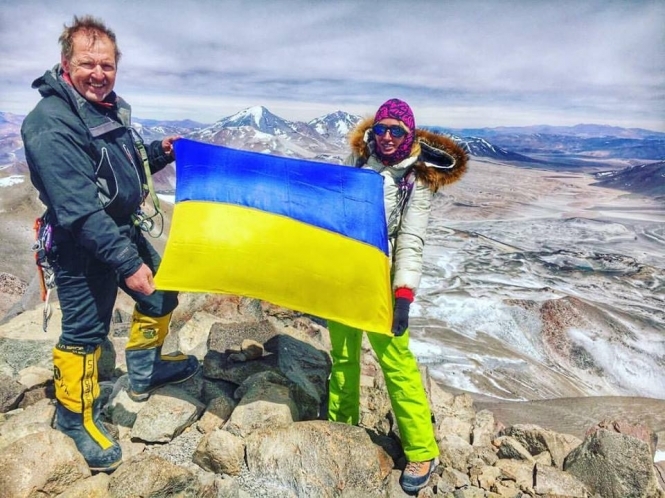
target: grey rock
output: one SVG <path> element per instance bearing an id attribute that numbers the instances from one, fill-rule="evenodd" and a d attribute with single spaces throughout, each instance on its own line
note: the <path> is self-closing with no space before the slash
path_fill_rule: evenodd
<path id="1" fill-rule="evenodd" d="M 456 435 L 446 435 L 438 441 L 438 445 L 440 452 L 439 458 L 441 463 L 445 466 L 448 466 L 461 471 L 466 472 L 467 468 L 467 458 L 473 453 L 474 449 L 468 442 Z"/>
<path id="2" fill-rule="evenodd" d="M 545 429 L 533 424 L 517 424 L 502 430 L 501 435 L 511 436 L 517 440 L 528 450 L 531 455 L 535 455 L 548 450 L 552 457 L 553 462 L 558 468 L 562 468 L 564 460 L 571 450 L 576 447 L 581 443 L 580 439 L 574 436 L 566 434 L 561 434 Z"/>
<path id="3" fill-rule="evenodd" d="M 264 320 L 256 322 L 230 323 L 226 324 L 220 323 L 216 323 L 212 326 L 209 334 L 207 347 L 208 351 L 215 351 L 220 353 L 231 352 L 238 352 L 243 341 L 246 340 L 253 340 L 263 345 L 280 332 L 267 320 Z"/>
<path id="4" fill-rule="evenodd" d="M 109 498 L 130 498 L 141 497 L 164 498 L 176 496 L 180 498 L 190 498 L 213 497 L 211 490 L 204 489 L 197 478 L 193 473 L 158 456 L 149 454 L 143 454 L 126 461 L 112 474 L 109 483 Z"/>
<path id="5" fill-rule="evenodd" d="M 343 424 L 321 421 L 308 421 L 293 424 L 282 428 L 262 429 L 254 432 L 245 439 L 247 465 L 250 473 L 266 477 L 292 492 L 294 496 L 317 496 L 321 497 L 350 496 L 378 497 L 385 495 L 385 479 L 392 472 L 393 462 L 381 448 L 374 445 L 364 429 Z"/>
<path id="6" fill-rule="evenodd" d="M 266 350 L 278 356 L 278 371 L 300 388 L 294 392 L 303 419 L 314 419 L 319 417 L 319 407 L 327 392 L 327 383 L 331 362 L 328 354 L 322 352 L 302 337 L 298 338 L 284 334 L 279 334 L 263 344 Z"/>
<path id="7" fill-rule="evenodd" d="M 53 380 L 53 370 L 38 366 L 29 366 L 19 371 L 17 380 L 28 389 L 32 389 L 36 387 L 43 387 L 52 382 Z"/>
<path id="8" fill-rule="evenodd" d="M 174 343 L 174 349 L 180 351 L 185 354 L 196 356 L 199 360 L 203 359 L 208 349 L 207 344 L 212 328 L 215 324 L 223 321 L 219 317 L 207 312 L 195 312 L 192 317 L 176 332 L 172 332 L 169 336 Z M 165 352 L 169 352 L 169 348 L 165 348 Z"/>
<path id="9" fill-rule="evenodd" d="M 13 378 L 5 376 L 0 376 L 0 413 L 5 413 L 16 408 L 21 400 L 22 396 L 27 390 L 27 388 L 19 382 Z"/>
<path id="10" fill-rule="evenodd" d="M 438 420 L 437 429 L 437 433 L 442 437 L 448 435 L 455 435 L 463 439 L 468 443 L 472 443 L 473 424 L 467 420 L 460 420 L 459 418 L 452 416 L 444 416 L 443 418 Z"/>
<path id="11" fill-rule="evenodd" d="M 606 498 L 616 498 L 633 496 L 649 498 L 658 497 L 659 488 L 653 465 L 649 443 L 631 436 L 604 429 L 600 429 L 585 438 L 583 442 L 569 454 L 564 463 L 564 470 L 575 476 L 582 482 L 586 484 L 590 490 Z"/>
<path id="12" fill-rule="evenodd" d="M 486 492 L 482 489 L 474 486 L 470 486 L 465 488 L 456 490 L 452 493 L 453 498 L 486 498 Z"/>
<path id="13" fill-rule="evenodd" d="M 494 487 L 501 476 L 503 472 L 498 467 L 483 465 L 477 465 L 479 466 L 472 467 L 469 472 L 470 480 L 473 485 L 488 491 Z"/>
<path id="14" fill-rule="evenodd" d="M 494 440 L 493 444 L 499 448 L 497 454 L 499 458 L 509 459 L 524 460 L 533 463 L 534 458 L 524 446 L 516 439 L 510 436 L 500 436 Z"/>
<path id="15" fill-rule="evenodd" d="M 449 466 L 443 468 L 438 484 L 441 489 L 445 492 L 452 491 L 457 488 L 461 488 L 472 485 L 470 479 L 466 472 L 462 472 L 451 467 Z"/>
<path id="16" fill-rule="evenodd" d="M 234 399 L 239 400 L 243 398 L 245 394 L 257 385 L 268 383 L 289 387 L 290 383 L 286 377 L 275 371 L 268 370 L 268 371 L 257 372 L 243 381 L 238 388 L 234 391 L 233 396 Z"/>
<path id="17" fill-rule="evenodd" d="M 202 377 L 202 381 L 201 400 L 207 404 L 212 400 L 221 396 L 224 396 L 233 399 L 234 393 L 238 386 L 238 384 L 222 380 L 218 380 Z"/>
<path id="18" fill-rule="evenodd" d="M 482 410 L 477 412 L 475 418 L 473 427 L 472 440 L 473 446 L 490 446 L 495 432 L 494 428 L 495 424 L 494 416 L 492 412 L 488 410 Z"/>
<path id="19" fill-rule="evenodd" d="M 533 489 L 533 476 L 535 464 L 530 462 L 506 459 L 500 459 L 495 464 L 502 472 L 502 476 L 507 479 L 514 481 L 519 488 L 524 489 Z"/>
<path id="20" fill-rule="evenodd" d="M 113 390 L 105 407 L 105 412 L 114 425 L 130 428 L 134 426 L 138 414 L 146 403 L 133 401 L 129 396 L 127 392 L 129 384 L 127 374 L 118 379 L 113 387 Z"/>
<path id="21" fill-rule="evenodd" d="M 132 439 L 138 439 L 147 442 L 169 442 L 197 420 L 205 408 L 202 403 L 175 386 L 166 386 L 155 391 L 145 403 L 145 405 L 138 414 L 130 434 Z"/>
<path id="22" fill-rule="evenodd" d="M 226 423 L 237 404 L 235 400 L 228 396 L 222 395 L 210 401 L 207 406 L 205 411 L 197 424 L 197 428 L 204 433 L 209 433 L 218 428 L 220 428 Z"/>
<path id="23" fill-rule="evenodd" d="M 45 337 L 45 340 L 34 340 L 0 337 L 0 356 L 16 373 L 29 366 L 39 366 L 52 371 L 52 350 L 54 344 L 50 338 Z"/>
<path id="24" fill-rule="evenodd" d="M 100 473 L 78 481 L 68 488 L 56 498 L 106 498 L 110 495 L 108 489 L 110 480 L 110 476 L 105 473 Z"/>
<path id="25" fill-rule="evenodd" d="M 72 439 L 53 429 L 49 429 L 44 431 L 33 433 L 14 442 L 0 450 L 0 498 L 17 498 L 43 496 L 55 496 L 61 493 L 78 481 L 91 476 L 90 471 L 83 457 L 78 451 Z"/>
<path id="26" fill-rule="evenodd" d="M 193 455 L 204 435 L 191 427 L 186 429 L 179 435 L 167 444 L 160 444 L 146 445 L 145 452 L 156 455 L 165 459 L 175 465 L 182 466 L 201 475 L 201 469 L 192 462 Z"/>
<path id="27" fill-rule="evenodd" d="M 398 482 L 404 458 L 381 370 L 364 337 L 361 372 L 360 428 L 320 421 L 299 422 L 325 414 L 326 384 L 330 366 L 327 330 L 303 315 L 252 300 L 228 296 L 183 296 L 180 303 L 201 302 L 201 309 L 180 306 L 174 316 L 174 332 L 167 339 L 170 345 L 181 350 L 185 338 L 199 350 L 205 327 L 191 318 L 204 316 L 211 324 L 206 344 L 212 348 L 204 357 L 204 374 L 157 393 L 147 402 L 135 403 L 126 396 L 127 378 L 114 379 L 124 372 L 124 346 L 132 307 L 122 311 L 109 347 L 108 361 L 100 367 L 110 379 L 100 383 L 106 416 L 116 425 L 111 427 L 122 445 L 125 462 L 113 475 L 100 474 L 92 478 L 70 439 L 51 429 L 53 385 L 50 379 L 52 345 L 57 338 L 55 318 L 47 336 L 39 330 L 40 309 L 19 334 L 16 327 L 4 328 L 0 343 L 0 370 L 7 381 L 19 381 L 28 388 L 6 413 L 0 413 L 0 461 L 10 450 L 12 467 L 0 476 L 0 498 L 7 488 L 15 490 L 11 475 L 43 480 L 32 496 L 160 496 L 234 498 L 297 498 L 301 496 L 379 497 L 405 497 Z M 459 496 L 493 498 L 586 496 L 580 478 L 551 466 L 555 456 L 558 462 L 580 441 L 533 426 L 509 427 L 490 445 L 495 428 L 492 411 L 475 411 L 470 395 L 451 395 L 434 383 L 426 367 L 420 371 L 434 417 L 441 462 L 419 498 Z M 648 459 L 627 458 L 622 449 L 603 454 L 609 473 L 620 474 L 612 465 L 639 476 L 650 466 Z M 602 422 L 594 430 L 606 429 L 621 437 L 635 436 L 651 446 L 645 455 L 653 453 L 656 439 L 647 428 L 624 423 Z M 54 466 L 66 440 L 85 472 L 76 475 L 70 462 Z M 151 433 L 149 442 L 130 441 L 133 431 Z M 242 354 L 242 362 L 229 361 L 233 352 Z M 234 392 L 241 400 L 236 406 Z"/>
<path id="28" fill-rule="evenodd" d="M 264 352 L 264 348 L 262 344 L 254 340 L 251 339 L 247 339 L 242 342 L 241 346 L 241 350 L 244 356 L 247 361 L 253 360 L 261 357 Z"/>
<path id="29" fill-rule="evenodd" d="M 224 427 L 228 431 L 239 436 L 245 436 L 259 428 L 270 427 L 279 427 L 288 425 L 299 419 L 298 407 L 292 398 L 288 387 L 270 382 L 258 382 L 253 384 L 237 405 Z"/>
<path id="30" fill-rule="evenodd" d="M 554 467 L 537 464 L 535 467 L 534 478 L 535 484 L 534 489 L 538 494 L 585 498 L 592 496 L 588 488 L 578 479 L 572 475 Z"/>
<path id="31" fill-rule="evenodd" d="M 245 447 L 242 439 L 224 430 L 218 429 L 204 436 L 200 442 L 194 454 L 193 459 L 194 463 L 207 470 L 220 474 L 239 475 L 244 466 L 244 461 Z"/>
<path id="32" fill-rule="evenodd" d="M 29 434 L 36 432 L 42 432 L 46 429 L 52 426 L 55 415 L 55 406 L 52 400 L 44 399 L 16 414 L 0 425 L 0 449 Z"/>
<path id="33" fill-rule="evenodd" d="M 239 362 L 233 361 L 232 356 L 235 353 L 210 350 L 206 354 L 203 361 L 203 375 L 208 379 L 223 380 L 238 385 L 242 384 L 247 378 L 257 373 L 265 371 L 270 371 L 279 372 L 277 365 L 278 358 L 274 355 L 266 355 L 259 359 L 253 361 L 243 362 Z"/>

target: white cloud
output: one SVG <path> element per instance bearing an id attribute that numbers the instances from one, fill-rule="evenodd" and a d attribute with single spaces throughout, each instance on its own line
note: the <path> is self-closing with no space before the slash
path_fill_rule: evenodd
<path id="1" fill-rule="evenodd" d="M 397 96 L 411 102 L 423 124 L 444 115 L 448 126 L 488 126 L 518 124 L 594 122 L 665 130 L 665 60 L 664 47 L 665 4 L 661 1 L 567 0 L 535 2 L 527 0 L 486 1 L 386 0 L 380 3 L 351 1 L 312 2 L 295 0 L 260 2 L 197 0 L 185 2 L 147 0 L 142 2 L 90 0 L 84 11 L 72 0 L 52 0 L 48 4 L 27 0 L 17 3 L 0 0 L 1 37 L 0 110 L 28 111 L 36 99 L 23 98 L 31 81 L 58 60 L 57 36 L 73 14 L 94 13 L 115 29 L 123 55 L 116 87 L 141 116 L 196 119 L 210 122 L 250 105 L 279 106 L 287 119 L 312 119 L 316 111 L 341 109 L 361 114 L 371 113 L 385 98 Z M 40 26 L 27 36 L 27 26 Z"/>

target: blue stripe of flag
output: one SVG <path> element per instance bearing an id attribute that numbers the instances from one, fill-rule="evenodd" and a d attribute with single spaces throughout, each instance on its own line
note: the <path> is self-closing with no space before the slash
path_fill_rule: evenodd
<path id="1" fill-rule="evenodd" d="M 373 245 L 388 255 L 387 232 L 383 199 L 383 178 L 374 171 L 240 150 L 186 139 L 175 141 L 176 167 L 176 202 L 203 201 L 234 204 L 281 215 Z"/>

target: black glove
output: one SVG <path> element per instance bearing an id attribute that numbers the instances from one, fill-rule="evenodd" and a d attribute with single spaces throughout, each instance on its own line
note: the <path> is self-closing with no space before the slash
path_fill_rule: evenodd
<path id="1" fill-rule="evenodd" d="M 404 333 L 408 327 L 408 321 L 410 305 L 410 301 L 408 299 L 401 297 L 397 297 L 395 300 L 392 328 L 393 335 L 398 337 L 404 334 Z"/>

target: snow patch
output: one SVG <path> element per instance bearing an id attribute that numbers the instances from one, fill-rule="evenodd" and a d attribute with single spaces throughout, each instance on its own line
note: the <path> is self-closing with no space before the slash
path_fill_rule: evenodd
<path id="1" fill-rule="evenodd" d="M 22 175 L 13 175 L 8 177 L 0 179 L 0 187 L 8 187 L 19 184 L 23 183 L 25 181 L 25 177 Z"/>

